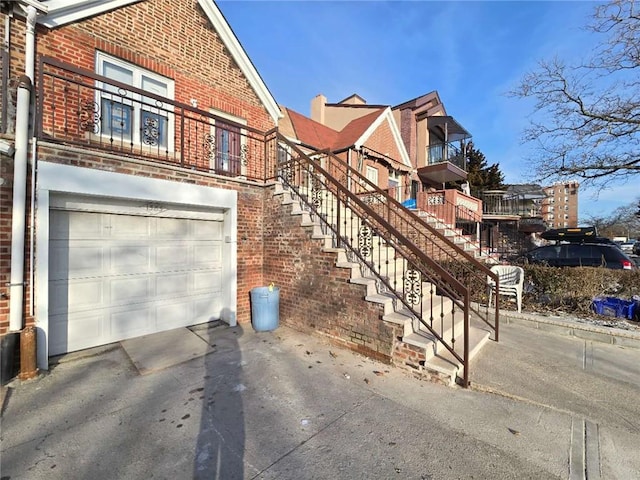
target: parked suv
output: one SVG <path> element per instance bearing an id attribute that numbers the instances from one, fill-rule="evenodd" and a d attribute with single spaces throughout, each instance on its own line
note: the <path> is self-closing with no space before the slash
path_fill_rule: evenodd
<path id="1" fill-rule="evenodd" d="M 626 269 L 630 270 L 636 268 L 632 259 L 628 256 L 617 246 L 608 240 L 597 236 L 595 230 L 590 228 L 577 228 L 575 229 L 565 229 L 551 230 L 542 234 L 542 238 L 558 242 L 554 244 L 536 248 L 524 254 L 522 258 L 529 263 L 542 264 L 559 267 L 575 267 L 579 266 L 602 267 L 617 269 Z"/>
<path id="2" fill-rule="evenodd" d="M 632 251 L 633 254 L 636 255 L 640 256 L 640 240 L 637 240 L 633 246 Z"/>

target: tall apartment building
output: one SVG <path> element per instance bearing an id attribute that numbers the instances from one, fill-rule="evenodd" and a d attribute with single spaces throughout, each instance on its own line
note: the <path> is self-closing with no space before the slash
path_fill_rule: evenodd
<path id="1" fill-rule="evenodd" d="M 579 183 L 575 181 L 569 182 L 559 182 L 543 188 L 546 197 L 542 201 L 542 216 L 548 228 L 557 228 L 578 227 L 578 199 Z"/>

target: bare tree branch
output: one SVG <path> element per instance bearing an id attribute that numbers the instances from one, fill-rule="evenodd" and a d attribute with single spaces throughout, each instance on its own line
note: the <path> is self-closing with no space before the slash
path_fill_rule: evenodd
<path id="1" fill-rule="evenodd" d="M 570 65 L 557 58 L 539 62 L 537 69 L 525 75 L 516 89 L 509 93 L 512 97 L 534 99 L 535 103 L 529 126 L 523 131 L 523 139 L 534 146 L 534 155 L 530 160 L 539 180 L 559 179 L 563 177 L 579 177 L 588 183 L 603 186 L 613 181 L 635 177 L 640 174 L 640 18 L 634 0 L 614 0 L 607 4 L 596 7 L 591 22 L 586 28 L 601 39 L 587 62 Z"/>

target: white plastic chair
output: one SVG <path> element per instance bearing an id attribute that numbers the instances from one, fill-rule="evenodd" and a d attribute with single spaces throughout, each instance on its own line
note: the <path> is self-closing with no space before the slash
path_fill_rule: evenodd
<path id="1" fill-rule="evenodd" d="M 499 277 L 499 291 L 495 293 L 496 285 L 492 278 L 488 276 L 487 281 L 489 301 L 489 306 L 491 306 L 493 294 L 516 297 L 517 307 L 517 311 L 521 312 L 523 286 L 524 282 L 524 271 L 521 267 L 509 265 L 496 265 L 491 267 L 491 271 Z"/>

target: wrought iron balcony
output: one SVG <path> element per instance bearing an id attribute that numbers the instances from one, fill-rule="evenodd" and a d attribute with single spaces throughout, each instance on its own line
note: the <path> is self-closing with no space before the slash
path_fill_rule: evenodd
<path id="1" fill-rule="evenodd" d="M 267 149 L 267 133 L 218 117 L 210 112 L 122 83 L 47 57 L 41 57 L 39 69 L 37 119 L 36 130 L 39 138 L 46 141 L 78 146 L 89 149 L 103 150 L 111 153 L 228 176 L 264 180 L 274 168 L 275 155 Z M 267 165 L 268 155 L 272 164 Z"/>

